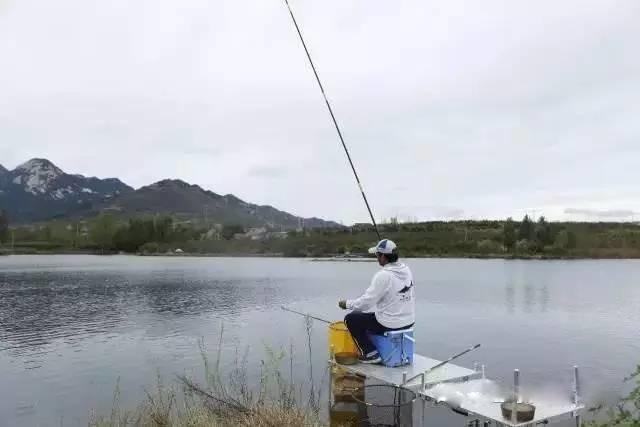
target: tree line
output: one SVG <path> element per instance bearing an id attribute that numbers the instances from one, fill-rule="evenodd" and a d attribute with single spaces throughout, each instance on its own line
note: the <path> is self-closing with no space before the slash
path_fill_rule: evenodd
<path id="1" fill-rule="evenodd" d="M 106 213 L 92 219 L 78 222 L 53 221 L 35 226 L 16 226 L 11 229 L 17 250 L 28 251 L 84 251 L 104 253 L 122 252 L 131 253 L 165 253 L 179 248 L 191 253 L 236 254 L 266 254 L 303 257 L 315 257 L 337 255 L 365 255 L 367 250 L 378 238 L 371 223 L 328 229 L 307 229 L 288 232 L 286 239 L 265 237 L 255 239 L 243 238 L 246 228 L 238 224 L 215 225 L 195 222 L 165 215 L 160 215 L 123 219 Z M 535 220 L 527 215 L 519 221 L 509 218 L 505 220 L 437 221 L 403 223 L 396 221 L 389 221 L 379 226 L 382 234 L 398 242 L 403 256 L 428 256 L 533 257 L 640 258 L 640 227 L 632 223 L 591 223 L 549 222 L 543 216 Z M 0 212 L 0 243 L 6 244 L 10 236 L 8 218 Z"/>
<path id="2" fill-rule="evenodd" d="M 6 244 L 9 240 L 10 236 L 9 225 L 9 219 L 8 215 L 5 210 L 0 210 L 0 244 Z"/>

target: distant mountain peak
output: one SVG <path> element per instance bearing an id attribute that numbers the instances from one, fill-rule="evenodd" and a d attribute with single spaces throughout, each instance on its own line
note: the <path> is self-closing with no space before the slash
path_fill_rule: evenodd
<path id="1" fill-rule="evenodd" d="M 34 158 L 22 164 L 12 171 L 15 176 L 13 179 L 13 184 L 23 185 L 25 190 L 35 195 L 46 193 L 51 183 L 65 173 L 47 159 Z"/>
<path id="2" fill-rule="evenodd" d="M 221 195 L 179 179 L 165 179 L 135 190 L 115 178 L 102 179 L 75 174 L 67 174 L 47 159 L 33 158 L 15 169 L 3 173 L 0 165 L 0 207 L 5 208 L 17 222 L 25 222 L 77 216 L 94 215 L 105 210 L 129 215 L 161 213 L 199 220 L 207 224 L 239 224 L 249 227 L 267 226 L 285 230 L 296 229 L 302 222 L 308 227 L 330 227 L 338 224 L 317 219 L 304 219 L 269 206 L 261 206 L 246 202 L 231 194 Z"/>
<path id="3" fill-rule="evenodd" d="M 87 178 L 81 175 L 73 175 L 67 174 L 50 161 L 42 158 L 34 158 L 5 173 L 0 173 L 0 207 L 7 209 L 14 219 L 20 222 L 43 220 L 55 217 L 59 217 L 90 209 L 93 205 L 116 197 L 133 189 L 116 179 L 109 179 L 103 180 L 95 177 Z"/>
<path id="4" fill-rule="evenodd" d="M 194 186 L 182 180 L 178 179 L 164 179 L 150 185 L 149 187 L 159 187 L 176 186 L 186 188 L 186 187 L 190 187 Z"/>
<path id="5" fill-rule="evenodd" d="M 54 171 L 60 175 L 64 173 L 63 171 L 50 161 L 48 159 L 40 158 L 33 158 L 15 168 L 15 171 L 25 171 L 50 170 Z"/>
<path id="6" fill-rule="evenodd" d="M 8 173 L 8 171 L 4 166 L 0 164 L 0 175 L 4 175 L 4 174 Z"/>

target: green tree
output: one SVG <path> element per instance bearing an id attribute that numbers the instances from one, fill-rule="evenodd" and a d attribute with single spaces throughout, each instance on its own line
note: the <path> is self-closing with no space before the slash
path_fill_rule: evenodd
<path id="1" fill-rule="evenodd" d="M 114 237 L 116 230 L 116 224 L 113 216 L 106 214 L 101 214 L 97 219 L 91 228 L 90 233 L 90 238 L 102 251 L 112 249 L 114 246 Z"/>
<path id="2" fill-rule="evenodd" d="M 9 219 L 7 214 L 4 210 L 0 210 L 0 243 L 6 243 L 9 239 Z"/>
<path id="3" fill-rule="evenodd" d="M 516 242 L 516 246 L 515 247 L 517 252 L 522 253 L 526 253 L 531 251 L 531 246 L 530 241 L 526 239 L 523 239 Z"/>
<path id="4" fill-rule="evenodd" d="M 534 228 L 533 222 L 528 215 L 525 215 L 519 227 L 518 232 L 518 240 L 532 240 L 533 236 Z"/>
<path id="5" fill-rule="evenodd" d="M 505 247 L 508 251 L 513 251 L 517 240 L 515 225 L 513 220 L 510 216 L 506 221 L 503 227 L 503 243 Z"/>
<path id="6" fill-rule="evenodd" d="M 500 243 L 494 241 L 489 239 L 484 239 L 477 243 L 477 248 L 480 253 L 487 254 L 493 254 L 501 252 L 501 247 Z"/>
<path id="7" fill-rule="evenodd" d="M 170 237 L 173 227 L 173 219 L 168 216 L 164 216 L 160 217 L 154 217 L 153 224 L 153 234 L 152 241 L 161 242 L 166 242 L 170 241 Z"/>
<path id="8" fill-rule="evenodd" d="M 52 240 L 52 231 L 50 226 L 48 224 L 40 229 L 41 233 L 41 239 L 48 242 Z"/>
<path id="9" fill-rule="evenodd" d="M 557 235 L 554 241 L 554 247 L 555 247 L 559 249 L 567 249 L 569 246 L 569 232 L 566 230 L 561 230 Z"/>
<path id="10" fill-rule="evenodd" d="M 137 219 L 130 219 L 128 224 L 117 229 L 114 235 L 113 241 L 116 248 L 127 252 L 137 252 L 144 244 L 155 241 L 156 238 L 163 237 L 163 232 L 157 235 L 158 225 L 157 219 L 145 219 L 139 218 Z M 164 229 L 164 227 L 161 223 L 159 228 Z"/>
<path id="11" fill-rule="evenodd" d="M 393 217 L 390 217 L 388 221 L 389 222 L 384 223 L 383 226 L 385 231 L 390 232 L 397 232 L 399 229 L 399 224 L 397 216 Z"/>
<path id="12" fill-rule="evenodd" d="M 534 238 L 535 246 L 538 251 L 543 251 L 544 247 L 553 243 L 553 240 L 551 232 L 551 228 L 549 224 L 546 220 L 544 216 L 541 216 L 537 222 L 534 227 Z"/>
<path id="13" fill-rule="evenodd" d="M 570 249 L 575 249 L 577 246 L 577 238 L 576 234 L 572 231 L 568 231 L 568 241 L 567 248 Z"/>
<path id="14" fill-rule="evenodd" d="M 233 225 L 224 225 L 221 232 L 221 236 L 226 240 L 230 240 L 233 239 L 234 235 L 244 233 L 245 231 L 242 225 L 238 225 L 237 224 Z"/>
<path id="15" fill-rule="evenodd" d="M 144 253 L 159 253 L 161 248 L 160 249 L 160 245 L 156 242 L 148 242 L 150 243 L 146 243 L 140 247 L 140 251 Z"/>

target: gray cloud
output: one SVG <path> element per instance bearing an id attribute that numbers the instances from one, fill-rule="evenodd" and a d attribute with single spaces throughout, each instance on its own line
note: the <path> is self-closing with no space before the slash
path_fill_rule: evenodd
<path id="1" fill-rule="evenodd" d="M 273 178 L 278 178 L 286 175 L 286 170 L 283 168 L 261 165 L 257 165 L 252 167 L 248 170 L 248 175 L 254 177 L 261 177 L 266 179 Z"/>
<path id="2" fill-rule="evenodd" d="M 634 216 L 638 216 L 639 212 L 634 211 L 630 210 L 601 210 L 587 209 L 567 208 L 564 212 L 570 215 L 579 215 L 594 218 L 610 219 L 615 218 L 629 218 Z"/>
<path id="3" fill-rule="evenodd" d="M 596 0 L 541 1 L 535 3 L 455 0 L 448 2 L 357 0 L 353 2 L 292 0 L 293 5 L 377 216 L 387 217 L 397 214 L 420 218 L 468 216 L 473 217 L 518 217 L 531 209 L 552 219 L 571 218 L 564 206 L 584 206 L 597 210 L 640 210 L 637 194 L 640 123 L 640 56 L 635 54 L 640 36 L 640 3 L 634 0 L 603 2 Z M 365 209 L 284 6 L 279 2 L 218 0 L 137 0 L 61 0 L 54 2 L 25 0 L 3 3 L 0 12 L 0 163 L 11 168 L 31 157 L 48 157 L 68 172 L 117 177 L 136 187 L 167 177 L 178 177 L 222 194 L 233 193 L 251 202 L 270 204 L 304 216 L 320 216 L 351 222 L 368 220 Z"/>

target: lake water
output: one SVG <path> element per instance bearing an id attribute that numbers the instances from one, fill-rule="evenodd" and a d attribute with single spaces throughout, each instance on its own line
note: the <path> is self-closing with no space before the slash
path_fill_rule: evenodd
<path id="1" fill-rule="evenodd" d="M 265 345 L 289 347 L 292 342 L 298 359 L 296 372 L 306 376 L 304 320 L 280 309 L 283 304 L 333 320 L 345 315 L 335 304 L 342 297 L 357 297 L 366 287 L 378 265 L 367 262 L 313 262 L 298 259 L 51 256 L 0 256 L 0 426 L 85 426 L 91 409 L 107 415 L 118 377 L 123 401 L 133 406 L 144 398 L 144 388 L 152 388 L 158 373 L 168 381 L 183 373 L 199 376 L 202 366 L 198 345 L 200 339 L 211 353 L 215 352 L 222 322 L 225 328 L 223 349 L 226 360 L 232 360 L 235 349 L 250 346 L 250 363 L 259 363 Z M 514 368 L 520 368 L 524 387 L 569 393 L 572 365 L 581 365 L 585 397 L 592 403 L 622 393 L 622 380 L 640 361 L 640 285 L 640 262 L 627 260 L 587 261 L 522 261 L 443 259 L 406 259 L 414 272 L 417 296 L 416 340 L 419 353 L 443 359 L 477 342 L 483 347 L 456 362 L 470 368 L 475 360 L 486 365 L 487 375 L 508 384 Z M 326 329 L 316 322 L 312 331 L 316 376 L 321 378 L 326 364 Z"/>

